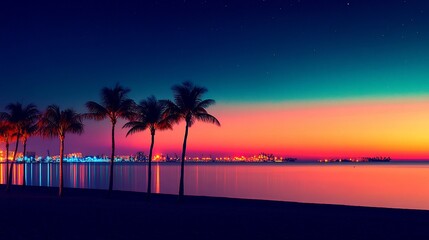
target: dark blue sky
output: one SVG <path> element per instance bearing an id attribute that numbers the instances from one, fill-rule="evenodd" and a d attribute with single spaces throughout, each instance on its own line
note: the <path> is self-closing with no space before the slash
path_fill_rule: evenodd
<path id="1" fill-rule="evenodd" d="M 38 1 L 2 1 L 0 13 L 0 76 L 3 90 L 0 99 L 3 104 L 13 101 L 33 102 L 41 106 L 52 103 L 83 109 L 84 101 L 98 98 L 99 89 L 104 86 L 113 86 L 117 81 L 132 89 L 132 98 L 141 99 L 152 93 L 161 97 L 170 97 L 170 86 L 187 79 L 208 87 L 210 96 L 222 102 L 260 102 L 388 95 L 423 94 L 429 91 L 427 67 L 429 60 L 428 32 L 429 28 L 429 2 L 421 0 L 364 1 L 331 0 L 267 1 Z"/>
<path id="2" fill-rule="evenodd" d="M 214 134 L 206 147 L 190 148 L 190 152 L 228 148 L 218 143 L 227 135 L 237 153 L 249 146 L 237 144 L 249 138 L 245 133 L 231 133 L 227 130 L 239 129 L 241 125 L 234 126 L 240 121 L 246 121 L 249 127 L 270 126 L 271 122 L 251 122 L 252 118 L 242 119 L 224 112 L 225 109 L 240 109 L 243 104 L 294 104 L 295 101 L 317 103 L 321 100 L 343 101 L 350 98 L 358 101 L 376 98 L 386 98 L 427 96 L 429 92 L 429 0 L 372 0 L 216 1 L 31 1 L 5 0 L 0 2 L 0 109 L 10 102 L 36 103 L 42 110 L 49 104 L 55 103 L 63 108 L 72 107 L 81 112 L 85 111 L 84 103 L 89 100 L 98 101 L 100 88 L 118 83 L 132 89 L 130 96 L 137 101 L 153 94 L 160 98 L 171 98 L 171 85 L 188 80 L 207 87 L 209 91 L 206 97 L 215 99 L 218 103 L 214 109 L 224 126 L 219 129 L 203 128 Z M 81 151 L 87 154 L 109 153 L 110 145 L 107 136 L 110 124 L 87 121 L 85 137 L 70 136 L 66 151 Z M 290 135 L 290 129 L 275 130 L 279 135 L 275 146 L 267 145 L 266 151 L 286 152 L 303 134 Z M 165 133 L 157 151 L 180 152 L 183 129 L 176 127 L 173 133 Z M 132 145 L 122 131 L 118 136 L 118 153 L 132 153 L 146 148 L 145 134 L 135 138 Z M 42 141 L 31 139 L 30 149 L 42 154 L 49 148 L 53 154 L 58 148 L 58 140 Z M 205 134 L 190 139 L 190 147 L 205 141 Z M 272 140 L 272 132 L 268 131 L 257 138 Z M 308 129 L 312 136 L 322 133 L 321 129 Z M 254 145 L 255 151 L 263 151 L 260 145 Z M 313 146 L 303 145 L 295 148 L 309 149 Z M 254 116 L 254 108 L 244 115 Z M 339 149 L 326 147 L 333 153 Z M 315 145 L 313 150 L 323 148 Z M 292 130 L 300 126 L 291 125 Z M 245 139 L 234 139 L 242 135 Z M 283 146 L 285 140 L 290 142 Z"/>

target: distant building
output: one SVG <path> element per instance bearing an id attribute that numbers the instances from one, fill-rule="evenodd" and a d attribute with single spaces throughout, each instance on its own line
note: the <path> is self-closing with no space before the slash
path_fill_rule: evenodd
<path id="1" fill-rule="evenodd" d="M 140 151 L 136 153 L 136 160 L 139 161 L 146 161 L 147 158 L 146 157 L 144 154 L 144 152 Z"/>
<path id="2" fill-rule="evenodd" d="M 0 161 L 5 162 L 6 160 L 6 151 L 4 151 L 0 150 Z M 17 152 L 16 156 L 16 160 L 24 158 L 23 157 L 23 156 L 22 152 Z M 13 159 L 14 151 L 9 151 L 9 155 L 8 157 L 10 161 Z"/>
<path id="3" fill-rule="evenodd" d="M 30 159 L 35 159 L 36 157 L 36 152 L 28 151 L 27 150 L 26 157 Z"/>
<path id="4" fill-rule="evenodd" d="M 83 156 L 81 152 L 76 152 L 74 153 L 70 153 L 65 155 L 66 158 L 82 158 Z"/>

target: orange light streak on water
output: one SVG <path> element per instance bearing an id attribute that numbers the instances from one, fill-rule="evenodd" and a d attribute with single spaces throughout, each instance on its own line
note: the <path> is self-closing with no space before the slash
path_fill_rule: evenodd
<path id="1" fill-rule="evenodd" d="M 77 167 L 76 165 L 72 165 L 74 166 L 70 169 L 72 170 L 71 173 L 73 177 L 72 176 L 73 182 L 72 180 L 72 185 L 75 189 L 77 186 Z"/>
<path id="2" fill-rule="evenodd" d="M 6 164 L 0 164 L 0 184 L 6 184 Z"/>
<path id="3" fill-rule="evenodd" d="M 80 188 L 84 188 L 86 185 L 86 181 L 85 177 L 87 174 L 87 167 L 86 169 L 84 165 L 79 165 L 79 186 Z"/>
<path id="4" fill-rule="evenodd" d="M 23 183 L 23 170 L 24 164 L 19 164 L 15 163 L 14 166 L 14 170 L 12 178 L 12 184 L 18 185 L 22 185 Z"/>
<path id="5" fill-rule="evenodd" d="M 156 177 L 155 186 L 155 191 L 156 193 L 160 193 L 161 185 L 161 183 L 160 178 L 161 180 L 160 173 L 160 167 L 158 162 L 155 167 L 155 173 Z"/>

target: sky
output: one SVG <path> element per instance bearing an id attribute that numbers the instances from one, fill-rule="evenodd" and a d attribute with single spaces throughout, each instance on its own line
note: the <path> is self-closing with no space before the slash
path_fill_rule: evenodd
<path id="1" fill-rule="evenodd" d="M 172 99 L 171 86 L 189 80 L 209 90 L 204 97 L 216 99 L 217 104 L 207 109 L 221 121 L 221 127 L 199 122 L 190 129 L 188 151 L 190 155 L 251 155 L 263 152 L 284 156 L 303 158 L 390 156 L 397 159 L 429 159 L 429 2 L 422 0 L 401 0 L 379 1 L 375 0 L 215 1 L 1 1 L 0 6 L 0 109 L 12 102 L 35 103 L 41 110 L 54 103 L 63 108 L 71 107 L 80 112 L 85 112 L 85 101 L 99 101 L 101 87 L 112 87 L 117 83 L 131 89 L 129 96 L 137 102 L 151 95 L 161 99 Z M 100 122 L 85 121 L 85 133 L 81 136 L 68 135 L 66 141 L 66 152 L 82 152 L 86 154 L 108 154 L 110 150 L 110 126 L 108 120 Z M 160 132 L 156 135 L 155 152 L 173 155 L 180 155 L 185 125 L 179 123 L 172 131 Z M 126 138 L 124 129 L 117 133 L 117 150 L 119 154 L 132 154 L 138 151 L 148 152 L 150 137 L 148 131 Z M 49 149 L 51 153 L 57 153 L 59 148 L 58 140 L 31 138 L 28 149 L 42 155 Z"/>

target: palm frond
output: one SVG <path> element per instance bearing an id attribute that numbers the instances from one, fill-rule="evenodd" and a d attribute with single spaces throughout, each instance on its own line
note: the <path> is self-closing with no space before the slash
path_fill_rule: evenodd
<path id="1" fill-rule="evenodd" d="M 136 118 L 137 116 L 136 111 L 135 113 L 136 107 L 136 105 L 134 101 L 130 99 L 123 99 L 120 104 L 119 107 L 116 112 L 118 117 L 124 119 L 131 120 Z"/>
<path id="2" fill-rule="evenodd" d="M 38 127 L 37 123 L 35 123 L 27 124 L 29 123 L 25 124 L 21 130 L 21 133 L 24 139 L 24 140 L 29 137 L 37 133 L 38 129 Z"/>
<path id="3" fill-rule="evenodd" d="M 155 129 L 163 131 L 161 130 L 172 130 L 173 128 L 172 123 L 166 120 L 167 119 L 162 119 L 156 124 L 155 125 Z"/>
<path id="4" fill-rule="evenodd" d="M 16 103 L 11 103 L 6 106 L 6 109 L 10 112 L 4 112 L 0 114 L 0 119 L 3 121 L 7 121 L 10 126 L 12 131 L 11 136 L 17 136 L 24 135 L 26 138 L 28 135 L 28 131 L 31 131 L 30 127 L 35 124 L 39 116 L 39 112 L 37 108 L 34 104 L 23 105 L 22 103 L 18 102 Z"/>
<path id="5" fill-rule="evenodd" d="M 132 128 L 138 126 L 145 129 L 148 128 L 149 124 L 146 122 L 135 121 L 131 121 L 126 123 L 125 123 L 123 127 L 121 128 Z"/>
<path id="6" fill-rule="evenodd" d="M 106 118 L 110 118 L 114 123 L 119 118 L 131 120 L 135 118 L 135 105 L 134 101 L 128 98 L 127 95 L 130 91 L 129 89 L 123 87 L 118 84 L 116 84 L 114 88 L 110 88 L 106 87 L 102 88 L 101 93 L 101 104 L 91 101 L 86 104 L 89 113 L 83 115 L 85 118 L 97 120 L 102 120 Z"/>
<path id="7" fill-rule="evenodd" d="M 28 104 L 23 110 L 24 113 L 27 120 L 32 121 L 33 121 L 39 117 L 40 113 L 36 106 L 37 105 L 32 104 Z"/>
<path id="8" fill-rule="evenodd" d="M 66 109 L 62 111 L 61 112 L 61 122 L 60 122 L 62 130 L 66 133 L 82 134 L 84 129 L 84 126 L 82 122 L 82 118 L 81 114 L 76 113 L 73 109 Z"/>
<path id="9" fill-rule="evenodd" d="M 169 100 L 162 100 L 165 107 L 164 106 L 164 110 L 162 114 L 163 118 L 163 122 L 168 122 L 171 124 L 177 123 L 184 119 L 184 111 L 182 111 L 182 109 L 173 102 Z"/>
<path id="10" fill-rule="evenodd" d="M 208 108 L 210 106 L 215 104 L 216 103 L 215 100 L 211 99 L 206 99 L 201 101 L 197 104 L 196 108 Z"/>
<path id="11" fill-rule="evenodd" d="M 9 122 L 10 117 L 11 117 L 9 113 L 5 112 L 0 112 L 0 120 L 8 121 Z"/>
<path id="12" fill-rule="evenodd" d="M 214 124 L 218 126 L 221 126 L 220 122 L 213 116 L 207 113 L 199 113 L 201 114 L 196 114 L 194 115 L 195 119 L 196 119 L 200 121 Z"/>
<path id="13" fill-rule="evenodd" d="M 187 121 L 188 126 L 192 126 L 196 120 L 215 124 L 220 126 L 220 122 L 213 116 L 208 113 L 206 109 L 207 108 L 212 105 L 215 104 L 215 100 L 211 99 L 202 99 L 203 95 L 208 91 L 207 88 L 194 85 L 193 83 L 187 81 L 182 83 L 181 85 L 175 85 L 172 87 L 174 98 L 174 103 L 170 101 L 165 101 L 166 107 L 164 114 L 165 122 L 173 123 L 177 123 L 183 119 Z"/>
<path id="14" fill-rule="evenodd" d="M 74 122 L 73 122 L 69 124 L 67 130 L 66 128 L 66 132 L 72 133 L 80 135 L 84 132 L 84 124 L 82 122 L 78 121 Z"/>
<path id="15" fill-rule="evenodd" d="M 62 111 L 60 109 L 57 105 L 50 105 L 43 114 L 40 119 L 38 123 L 39 133 L 42 137 L 51 137 L 58 136 L 62 135 L 63 136 L 67 133 L 72 133 L 79 134 L 83 133 L 84 127 L 82 120 L 82 115 L 77 113 L 72 109 L 66 109 Z"/>
<path id="16" fill-rule="evenodd" d="M 10 139 L 11 141 L 12 136 L 14 132 L 14 131 L 10 123 L 6 120 L 0 120 L 0 136 L 1 140 L 5 142 L 9 142 Z"/>
<path id="17" fill-rule="evenodd" d="M 128 137 L 130 135 L 140 132 L 145 131 L 148 127 L 149 126 L 136 125 L 132 127 L 131 127 L 127 133 L 126 136 Z"/>
<path id="18" fill-rule="evenodd" d="M 49 105 L 45 111 L 41 116 L 41 117 L 38 122 L 38 130 L 39 128 L 38 134 L 42 136 L 43 137 L 53 137 L 57 135 L 59 131 L 60 125 L 59 127 L 60 117 L 60 110 L 58 106 L 56 105 Z"/>
<path id="19" fill-rule="evenodd" d="M 85 105 L 89 112 L 90 113 L 87 113 L 83 114 L 83 117 L 87 119 L 100 120 L 102 120 L 108 117 L 109 114 L 107 109 L 99 104 L 93 101 L 88 101 Z"/>

